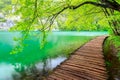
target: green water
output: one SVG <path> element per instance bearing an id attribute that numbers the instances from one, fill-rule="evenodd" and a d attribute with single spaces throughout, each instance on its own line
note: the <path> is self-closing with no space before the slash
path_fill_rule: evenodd
<path id="1" fill-rule="evenodd" d="M 20 38 L 21 39 L 23 36 L 23 34 L 19 32 L 0 32 L 0 80 L 21 80 L 27 76 L 30 76 L 36 73 L 43 75 L 41 76 L 48 75 L 49 72 L 67 58 L 70 54 L 72 52 L 83 44 L 90 40 L 91 39 L 95 36 L 104 35 L 109 33 L 106 32 L 57 32 L 49 33 L 45 40 L 46 40 L 44 46 L 40 46 L 42 45 L 42 33 L 38 32 L 31 32 L 26 39 L 24 39 L 22 43 L 18 40 L 16 40 L 16 38 Z M 16 50 L 18 51 L 17 54 L 10 54 L 11 52 L 15 52 L 15 48 L 18 47 Z M 22 45 L 23 43 L 24 45 L 24 46 Z M 32 78 L 30 79 L 32 80 Z"/>

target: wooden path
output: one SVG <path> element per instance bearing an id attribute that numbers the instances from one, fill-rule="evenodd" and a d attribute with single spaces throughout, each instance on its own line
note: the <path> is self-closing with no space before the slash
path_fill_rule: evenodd
<path id="1" fill-rule="evenodd" d="M 74 52 L 70 57 L 70 58 L 65 61 L 55 68 L 52 74 L 50 74 L 47 78 L 47 80 L 107 80 L 107 74 L 105 66 L 103 53 L 102 50 L 102 45 L 106 36 L 100 36 L 102 37 L 98 37 L 94 39 L 87 43 L 83 46 Z"/>

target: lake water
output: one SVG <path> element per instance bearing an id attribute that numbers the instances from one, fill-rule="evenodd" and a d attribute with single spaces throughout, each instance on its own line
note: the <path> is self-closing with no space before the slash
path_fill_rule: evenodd
<path id="1" fill-rule="evenodd" d="M 28 38 L 23 39 L 24 34 L 23 34 L 19 32 L 0 32 L 0 80 L 34 80 L 32 79 L 37 80 L 37 78 L 43 79 L 45 75 L 46 77 L 52 70 L 54 68 L 58 65 L 63 61 L 68 58 L 71 52 L 72 52 L 83 44 L 91 39 L 96 36 L 105 35 L 109 33 L 105 32 L 52 32 L 47 35 L 45 39 L 42 37 L 42 33 L 38 32 L 30 32 L 27 37 Z M 36 76 L 40 75 L 39 76 L 39 77 Z"/>

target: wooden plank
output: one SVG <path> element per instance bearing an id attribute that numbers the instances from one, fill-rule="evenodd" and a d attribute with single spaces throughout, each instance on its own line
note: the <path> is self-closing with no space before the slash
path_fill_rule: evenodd
<path id="1" fill-rule="evenodd" d="M 98 73 L 93 71 L 81 68 L 78 68 L 73 66 L 65 65 L 60 66 L 64 69 L 67 68 L 68 68 L 74 71 L 75 69 L 77 72 L 82 71 L 89 74 L 89 75 L 86 76 L 95 77 L 96 79 L 96 77 L 100 78 L 104 80 L 104 78 L 106 78 L 105 74 Z M 70 72 L 74 74 L 76 73 Z M 63 72 L 64 72 L 64 71 L 63 70 Z"/>
<path id="2" fill-rule="evenodd" d="M 95 75 L 92 74 L 91 73 L 87 72 L 86 71 L 80 70 L 79 71 L 68 67 L 66 68 L 61 67 L 62 70 L 68 71 L 73 73 L 76 73 L 77 74 L 77 76 L 79 76 L 83 78 L 83 77 L 89 80 L 93 79 L 92 80 L 94 79 L 94 80 L 101 80 L 101 78 L 104 78 L 104 77 L 101 77 L 102 76 L 96 75 L 96 74 Z M 94 76 L 96 76 L 94 77 Z M 105 77 L 105 78 L 107 78 Z M 83 80 L 83 79 L 82 80 Z"/>
<path id="3" fill-rule="evenodd" d="M 73 73 L 71 72 L 60 69 L 57 69 L 57 72 L 63 74 L 67 76 L 69 76 L 68 80 L 70 79 L 79 80 L 81 78 L 79 77 L 70 73 Z"/>
<path id="4" fill-rule="evenodd" d="M 103 58 L 105 56 L 101 55 L 95 54 L 94 55 L 90 53 L 86 52 L 78 52 L 76 51 L 74 55 L 81 55 L 90 57 L 99 58 Z"/>
<path id="5" fill-rule="evenodd" d="M 97 62 L 104 62 L 103 58 L 97 58 L 91 57 L 80 55 L 73 55 L 70 57 L 79 58 L 77 59 L 81 58 L 82 59 L 93 60 Z"/>
<path id="6" fill-rule="evenodd" d="M 80 60 L 85 61 L 92 62 L 92 64 L 96 63 L 95 64 L 106 66 L 104 64 L 104 61 L 102 61 L 91 59 L 87 59 L 79 57 L 73 56 L 69 59 L 79 61 Z"/>
<path id="7" fill-rule="evenodd" d="M 91 51 L 79 49 L 79 50 L 75 52 L 81 52 L 88 53 L 92 55 L 96 54 L 102 56 L 104 55 L 100 55 L 104 53 L 102 51 L 96 52 L 94 52 L 90 50 Z"/>
<path id="8" fill-rule="evenodd" d="M 62 68 L 61 66 L 61 70 L 68 71 L 72 73 L 72 74 L 77 76 L 83 79 L 87 79 L 87 80 L 91 79 L 95 79 L 96 78 L 91 78 L 93 77 L 89 76 L 89 73 L 86 73 L 83 71 L 74 70 L 70 68 Z"/>
<path id="9" fill-rule="evenodd" d="M 93 79 L 91 77 L 85 76 L 83 73 L 82 75 L 80 73 L 78 74 L 78 72 L 73 72 L 69 70 L 63 69 L 62 68 L 60 69 L 62 72 L 65 72 L 68 73 L 65 75 L 70 74 L 72 75 L 75 76 L 75 77 L 72 77 L 72 80 L 74 79 L 78 79 L 78 80 L 84 79 L 85 80 Z M 67 80 L 69 80 L 69 78 Z M 76 78 L 76 77 L 78 77 Z"/>
<path id="10" fill-rule="evenodd" d="M 69 64 L 78 66 L 77 65 L 80 67 L 80 66 L 84 66 L 84 68 L 86 68 L 96 70 L 100 70 L 100 72 L 103 72 L 107 70 L 103 67 L 97 65 L 91 64 L 87 62 L 85 63 L 81 61 L 82 62 L 69 61 L 67 61 L 63 64 Z"/>
<path id="11" fill-rule="evenodd" d="M 79 62 L 88 63 L 92 65 L 97 65 L 101 67 L 105 67 L 105 66 L 104 62 L 97 62 L 93 60 L 85 60 L 78 58 L 80 59 L 75 59 L 77 58 L 73 59 L 69 60 L 66 61 L 71 61 L 72 60 L 72 62 L 79 63 Z"/>
<path id="12" fill-rule="evenodd" d="M 74 69 L 79 71 L 79 70 L 91 73 L 92 74 L 99 75 L 100 76 L 104 76 L 106 74 L 102 74 L 93 70 L 85 69 L 77 66 L 71 65 L 67 65 L 69 64 L 65 65 L 65 64 L 60 67 L 65 68 L 69 68 Z"/>

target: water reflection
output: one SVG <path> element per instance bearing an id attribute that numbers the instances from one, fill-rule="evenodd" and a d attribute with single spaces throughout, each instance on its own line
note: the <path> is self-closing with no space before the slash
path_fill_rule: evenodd
<path id="1" fill-rule="evenodd" d="M 35 65 L 38 70 L 44 70 L 42 69 L 48 70 L 46 69 L 52 70 L 54 68 L 66 59 L 66 57 L 60 57 L 62 56 L 55 58 L 54 59 L 50 59 L 50 58 L 45 61 L 43 61 L 43 63 L 40 62 Z"/>
<path id="2" fill-rule="evenodd" d="M 2 63 L 0 65 L 0 80 L 13 80 L 13 76 L 17 76 L 17 78 L 20 78 L 20 74 L 17 72 L 15 70 L 14 66 L 10 64 Z"/>
<path id="3" fill-rule="evenodd" d="M 65 57 L 56 57 L 58 58 L 50 59 L 50 58 L 45 60 L 42 62 L 40 62 L 34 65 L 31 64 L 31 66 L 25 66 L 18 63 L 17 63 L 13 65 L 5 63 L 1 63 L 0 66 L 0 80 L 24 80 L 22 79 L 27 80 L 25 79 L 32 80 L 36 80 L 37 78 L 42 79 L 46 76 L 48 76 L 48 75 L 52 70 L 54 68 L 58 65 L 67 58 Z"/>
<path id="4" fill-rule="evenodd" d="M 67 58 L 65 57 L 56 57 L 58 58 L 50 59 L 50 58 L 45 60 L 45 61 L 37 63 L 37 64 L 28 68 L 24 71 L 24 74 L 22 71 L 22 75 L 21 79 L 35 80 L 42 80 L 51 73 L 53 69 L 63 61 Z"/>

